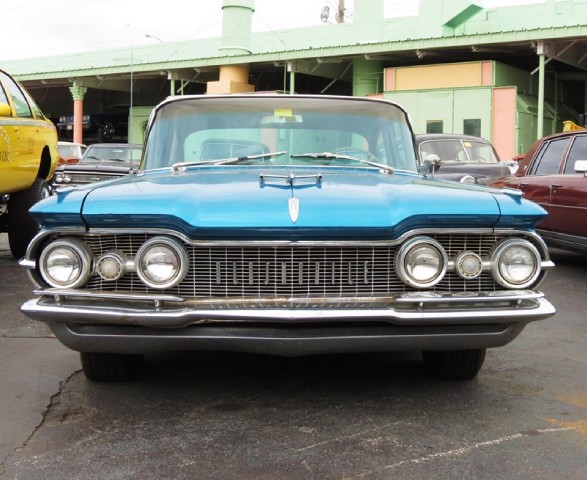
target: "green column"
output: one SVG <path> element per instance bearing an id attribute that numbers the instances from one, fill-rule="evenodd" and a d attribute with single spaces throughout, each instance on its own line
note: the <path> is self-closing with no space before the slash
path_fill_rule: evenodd
<path id="1" fill-rule="evenodd" d="M 381 93 L 383 89 L 383 71 L 381 61 L 368 60 L 363 57 L 359 57 L 353 60 L 353 96 L 368 96 L 366 95 Z"/>
<path id="2" fill-rule="evenodd" d="M 542 137 L 544 134 L 543 123 L 544 125 L 544 103 L 545 81 L 545 65 L 544 42 L 538 42 L 537 51 L 539 58 L 538 96 L 537 127 L 537 139 Z"/>

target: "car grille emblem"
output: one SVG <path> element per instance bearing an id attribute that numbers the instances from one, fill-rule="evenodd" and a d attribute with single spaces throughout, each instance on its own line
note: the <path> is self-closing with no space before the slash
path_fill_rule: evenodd
<path id="1" fill-rule="evenodd" d="M 289 211 L 290 217 L 293 223 L 297 221 L 299 213 L 299 200 L 293 197 L 289 199 Z"/>

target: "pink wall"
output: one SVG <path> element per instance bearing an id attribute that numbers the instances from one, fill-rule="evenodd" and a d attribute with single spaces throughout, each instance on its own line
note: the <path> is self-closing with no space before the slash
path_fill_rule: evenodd
<path id="1" fill-rule="evenodd" d="M 517 93 L 515 87 L 504 87 L 502 88 L 495 88 L 493 92 L 493 143 L 502 160 L 510 160 L 515 155 L 516 133 L 516 97 Z"/>

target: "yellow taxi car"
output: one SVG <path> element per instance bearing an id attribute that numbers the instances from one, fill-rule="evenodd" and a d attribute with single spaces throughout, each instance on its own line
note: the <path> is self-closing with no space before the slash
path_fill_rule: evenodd
<path id="1" fill-rule="evenodd" d="M 7 73 L 0 69 L 0 232 L 8 232 L 9 243 L 11 252 L 17 258 L 23 256 L 30 241 L 37 232 L 38 226 L 36 222 L 29 214 L 28 209 L 49 192 L 46 182 L 52 177 L 59 158 L 57 147 L 57 131 L 53 123 L 47 119 L 25 88 Z"/>

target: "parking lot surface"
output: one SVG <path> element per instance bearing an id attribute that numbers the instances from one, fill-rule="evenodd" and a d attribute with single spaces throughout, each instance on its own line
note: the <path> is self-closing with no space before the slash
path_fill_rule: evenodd
<path id="1" fill-rule="evenodd" d="M 25 272 L 10 255 L 4 233 L 0 240 L 0 479 L 126 478 L 353 479 L 475 478 L 482 479 L 587 479 L 587 257 L 554 250 L 555 267 L 541 288 L 559 311 L 553 318 L 530 325 L 512 344 L 490 351 L 478 378 L 469 382 L 442 381 L 425 376 L 417 353 L 343 355 L 291 358 L 212 352 L 148 356 L 144 373 L 129 383 L 91 383 L 82 375 L 77 354 L 60 345 L 45 326 L 28 319 L 18 311 L 32 290 Z"/>

